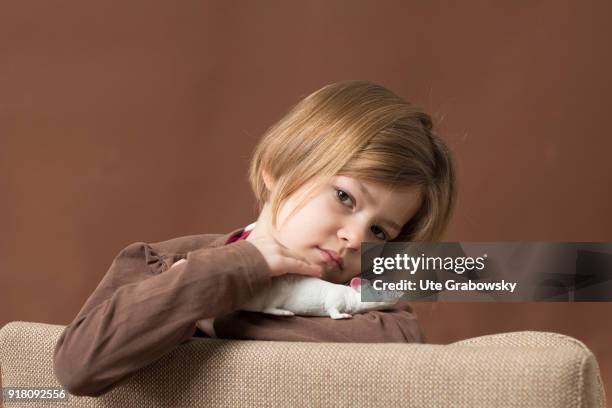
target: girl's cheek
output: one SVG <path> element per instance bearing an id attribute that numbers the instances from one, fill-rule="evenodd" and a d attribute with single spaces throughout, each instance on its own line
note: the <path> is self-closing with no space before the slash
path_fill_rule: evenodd
<path id="1" fill-rule="evenodd" d="M 331 202 L 326 203 L 327 209 L 328 212 L 335 215 L 339 215 L 343 214 L 343 209 L 341 204 L 336 202 L 332 200 L 329 201 Z"/>

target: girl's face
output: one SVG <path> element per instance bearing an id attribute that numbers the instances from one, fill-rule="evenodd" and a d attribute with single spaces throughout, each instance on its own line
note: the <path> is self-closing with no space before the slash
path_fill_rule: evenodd
<path id="1" fill-rule="evenodd" d="M 278 230 L 272 227 L 269 204 L 265 206 L 257 222 L 256 228 L 264 228 L 272 233 L 279 242 L 303 256 L 311 262 L 325 266 L 322 279 L 335 283 L 345 283 L 361 273 L 361 242 L 383 243 L 397 237 L 402 226 L 409 221 L 419 209 L 421 202 L 420 190 L 416 188 L 410 190 L 394 191 L 379 185 L 363 181 L 347 176 L 334 176 L 331 181 L 312 193 L 306 200 L 304 205 L 290 217 L 308 186 L 304 186 L 281 205 L 277 219 Z M 335 252 L 342 260 L 342 267 L 327 261 L 322 249 Z"/>

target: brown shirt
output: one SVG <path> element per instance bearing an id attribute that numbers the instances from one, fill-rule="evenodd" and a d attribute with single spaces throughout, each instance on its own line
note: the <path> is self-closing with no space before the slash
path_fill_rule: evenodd
<path id="1" fill-rule="evenodd" d="M 73 395 L 99 396 L 111 390 L 135 371 L 152 363 L 182 343 L 194 337 L 208 337 L 207 333 L 215 333 L 218 338 L 235 339 L 325 342 L 424 342 L 412 308 L 405 302 L 397 303 L 393 309 L 356 314 L 350 319 L 335 320 L 328 317 L 278 316 L 237 310 L 259 291 L 269 287 L 272 279 L 265 258 L 251 242 L 244 240 L 224 245 L 229 238 L 243 233 L 241 228 L 226 234 L 207 234 L 184 236 L 156 243 L 135 242 L 120 251 L 107 272 L 72 322 L 64 329 L 55 346 L 53 357 L 53 370 L 59 382 Z M 186 261 L 170 267 L 182 258 Z M 213 324 L 208 329 L 206 322 Z"/>

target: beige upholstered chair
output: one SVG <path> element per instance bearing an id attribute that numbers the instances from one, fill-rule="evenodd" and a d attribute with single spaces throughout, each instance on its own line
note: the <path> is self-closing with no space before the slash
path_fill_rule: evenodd
<path id="1" fill-rule="evenodd" d="M 590 350 L 581 342 L 565 335 L 543 332 L 512 332 L 475 338 L 447 345 L 403 344 L 399 343 L 321 343 L 196 339 L 185 343 L 156 362 L 134 374 L 108 393 L 98 398 L 69 396 L 68 402 L 47 404 L 43 406 L 98 407 L 299 407 L 538 407 L 605 407 L 605 398 L 597 362 Z M 0 359 L 3 387 L 60 387 L 52 372 L 52 351 L 64 326 L 17 321 L 6 324 L 0 331 Z M 18 406 L 5 401 L 5 407 Z"/>

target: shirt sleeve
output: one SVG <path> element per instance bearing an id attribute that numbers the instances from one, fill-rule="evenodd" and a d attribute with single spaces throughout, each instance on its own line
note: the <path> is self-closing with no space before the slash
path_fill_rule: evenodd
<path id="1" fill-rule="evenodd" d="M 186 261 L 171 268 L 173 257 L 160 253 L 163 243 L 158 245 L 136 242 L 123 249 L 116 257 L 104 277 L 76 317 L 63 331 L 55 346 L 53 356 L 53 371 L 59 382 L 73 395 L 99 396 L 109 391 L 135 371 L 157 360 L 191 337 L 195 333 L 197 320 L 223 315 L 236 310 L 258 291 L 269 287 L 271 280 L 270 268 L 257 248 L 248 241 L 241 241 L 230 245 L 197 249 L 186 254 Z"/>
<path id="2" fill-rule="evenodd" d="M 377 343 L 382 342 L 422 343 L 427 342 L 418 324 L 416 314 L 408 302 L 398 302 L 392 308 L 353 315 L 351 319 L 332 319 L 328 317 L 294 316 L 277 316 L 255 312 L 237 311 L 215 319 L 214 326 L 217 337 L 240 339 L 281 340 L 288 341 Z"/>

